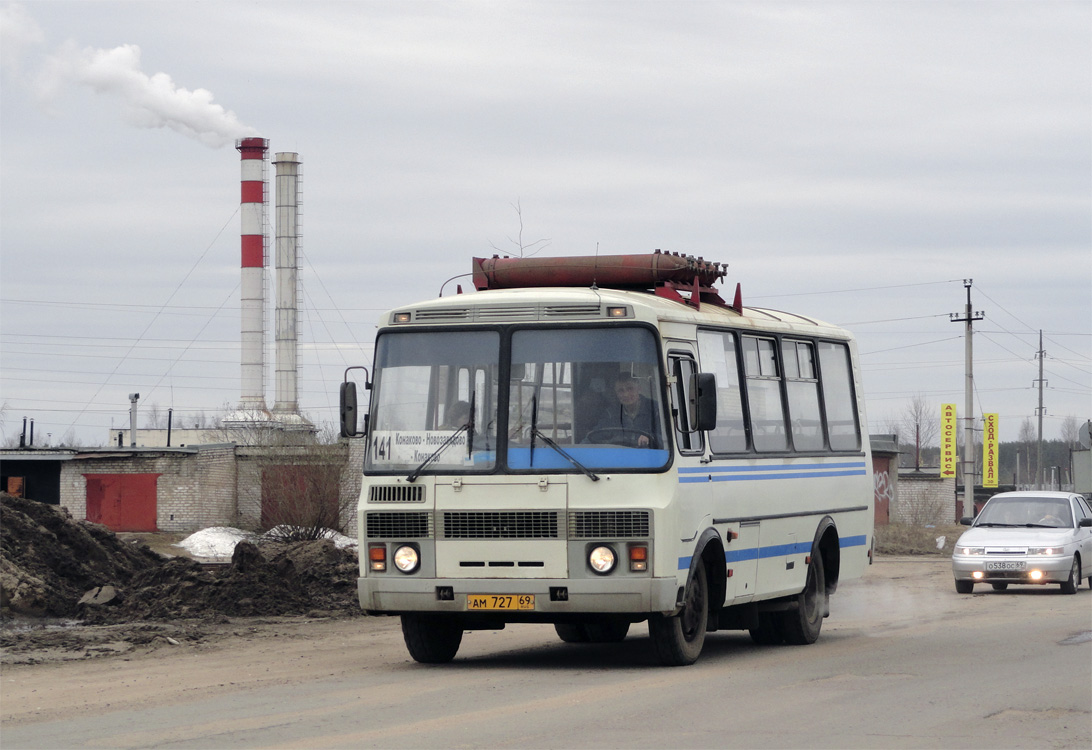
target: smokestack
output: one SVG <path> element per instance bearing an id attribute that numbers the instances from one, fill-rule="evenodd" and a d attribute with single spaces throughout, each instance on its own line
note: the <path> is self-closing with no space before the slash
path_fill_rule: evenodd
<path id="1" fill-rule="evenodd" d="M 266 166 L 268 142 L 265 138 L 242 138 L 235 143 L 241 155 L 241 394 L 239 409 L 241 419 L 268 419 L 264 396 L 264 333 L 265 299 L 264 284 L 266 257 L 265 226 Z"/>
<path id="2" fill-rule="evenodd" d="M 289 416 L 298 416 L 298 273 L 299 219 L 301 163 L 297 153 L 278 152 L 274 157 L 276 197 L 275 246 L 276 280 L 275 336 L 276 353 L 274 418 L 280 421 Z"/>

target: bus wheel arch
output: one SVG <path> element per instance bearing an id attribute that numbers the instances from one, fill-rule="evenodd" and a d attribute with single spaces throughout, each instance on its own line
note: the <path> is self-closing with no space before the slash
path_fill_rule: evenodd
<path id="1" fill-rule="evenodd" d="M 678 609 L 674 614 L 653 613 L 648 620 L 649 633 L 660 661 L 667 666 L 684 666 L 694 663 L 700 655 L 708 628 L 711 611 L 718 610 L 723 603 L 726 589 L 726 570 L 724 562 L 724 549 L 718 533 L 712 527 L 703 533 L 695 546 L 686 583 L 682 590 L 682 600 Z"/>
<path id="2" fill-rule="evenodd" d="M 818 526 L 813 541 L 811 554 L 818 554 L 822 560 L 826 594 L 828 598 L 836 591 L 840 575 L 840 544 L 838 531 L 834 521 L 830 516 L 825 516 Z"/>

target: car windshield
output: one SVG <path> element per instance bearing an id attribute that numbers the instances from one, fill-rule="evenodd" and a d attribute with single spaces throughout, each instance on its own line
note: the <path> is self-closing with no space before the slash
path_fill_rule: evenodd
<path id="1" fill-rule="evenodd" d="M 1070 528 L 1073 524 L 1069 502 L 1065 499 L 1045 497 L 1002 497 L 998 496 L 990 500 L 984 507 L 976 521 L 975 526 L 994 526 Z"/>

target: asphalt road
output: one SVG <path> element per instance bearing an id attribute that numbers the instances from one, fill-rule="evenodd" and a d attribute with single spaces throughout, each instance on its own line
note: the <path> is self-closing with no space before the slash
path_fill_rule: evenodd
<path id="1" fill-rule="evenodd" d="M 5 668 L 0 685 L 0 741 L 4 748 L 447 748 L 451 747 L 846 748 L 1092 748 L 1092 595 L 1085 582 L 1075 596 L 1060 595 L 1058 588 L 1020 587 L 961 596 L 954 592 L 947 560 L 879 560 L 862 580 L 845 584 L 835 596 L 819 642 L 811 646 L 754 646 L 745 632 L 711 633 L 699 663 L 687 668 L 657 667 L 644 625 L 637 625 L 622 645 L 572 645 L 559 642 L 550 626 L 512 626 L 501 632 L 468 632 L 456 661 L 445 666 L 419 666 L 406 656 L 396 619 L 366 618 L 318 623 L 289 631 L 263 630 L 197 650 L 164 649 L 112 659 Z"/>

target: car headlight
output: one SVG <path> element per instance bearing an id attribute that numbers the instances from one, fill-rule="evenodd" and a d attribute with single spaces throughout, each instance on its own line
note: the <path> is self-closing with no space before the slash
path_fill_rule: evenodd
<path id="1" fill-rule="evenodd" d="M 597 546 L 590 551 L 588 558 L 589 566 L 597 573 L 602 574 L 608 574 L 614 568 L 616 561 L 616 556 L 614 550 L 607 546 Z"/>
<path id="2" fill-rule="evenodd" d="M 1046 547 L 1028 548 L 1027 553 L 1029 555 L 1059 555 L 1064 554 L 1064 547 L 1058 546 Z"/>
<path id="3" fill-rule="evenodd" d="M 983 555 L 985 552 L 983 547 L 956 547 L 956 553 L 962 555 Z"/>
<path id="4" fill-rule="evenodd" d="M 409 545 L 404 545 L 397 548 L 393 556 L 393 561 L 396 568 L 404 573 L 412 573 L 418 568 L 419 562 L 419 555 L 417 549 Z"/>

